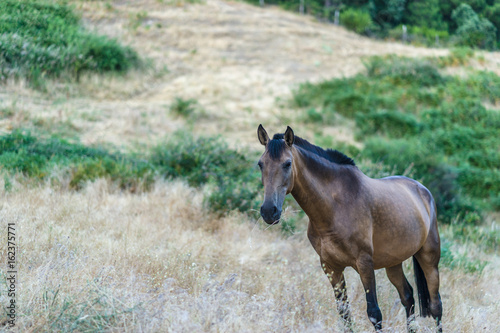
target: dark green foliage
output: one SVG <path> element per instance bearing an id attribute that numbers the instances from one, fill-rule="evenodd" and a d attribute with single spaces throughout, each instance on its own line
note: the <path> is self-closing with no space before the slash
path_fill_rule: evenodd
<path id="1" fill-rule="evenodd" d="M 367 12 L 353 8 L 349 8 L 341 12 L 340 17 L 340 23 L 348 29 L 354 31 L 359 34 L 363 34 L 368 31 L 368 30 L 373 24 L 370 16 Z"/>
<path id="2" fill-rule="evenodd" d="M 6 171 L 19 172 L 29 177 L 41 180 L 50 177 L 51 172 L 57 167 L 65 168 L 70 176 L 70 186 L 76 189 L 80 188 L 85 181 L 95 179 L 99 177 L 108 177 L 116 182 L 123 188 L 135 188 L 143 184 L 147 186 L 152 182 L 154 170 L 147 162 L 117 153 L 111 153 L 105 149 L 87 147 L 80 144 L 74 144 L 58 138 L 53 138 L 42 140 L 30 134 L 26 134 L 19 131 L 15 131 L 10 134 L 0 137 L 0 164 Z"/>
<path id="3" fill-rule="evenodd" d="M 315 109 L 313 108 L 311 108 L 306 111 L 307 118 L 306 116 L 306 120 L 308 121 L 315 122 L 319 122 L 319 123 L 323 122 L 323 115 Z"/>
<path id="4" fill-rule="evenodd" d="M 243 154 L 231 148 L 220 138 L 206 137 L 195 138 L 189 133 L 177 133 L 167 141 L 155 147 L 149 152 L 127 154 L 103 148 L 92 148 L 55 137 L 45 138 L 17 130 L 0 137 L 0 170 L 4 171 L 4 183 L 7 190 L 12 190 L 12 174 L 25 175 L 25 180 L 46 181 L 79 190 L 86 182 L 105 177 L 123 189 L 132 191 L 149 189 L 155 178 L 159 177 L 184 179 L 192 186 L 200 186 L 207 185 L 206 203 L 212 211 L 225 212 L 236 209 L 246 212 L 257 207 L 256 198 L 260 187 L 259 174 L 251 161 Z M 187 110 L 195 103 L 190 100 L 186 101 L 177 99 L 178 114 L 190 114 Z M 9 116 L 10 110 L 5 110 L 1 113 Z"/>
<path id="5" fill-rule="evenodd" d="M 484 101 L 494 105 L 500 102 L 500 77 L 490 72 L 477 72 L 465 78 L 442 76 L 434 65 L 437 61 L 389 57 L 385 58 L 375 57 L 366 63 L 367 75 L 358 75 L 352 78 L 336 79 L 315 84 L 303 84 L 294 94 L 294 100 L 300 107 L 323 108 L 322 114 L 324 121 L 334 123 L 335 113 L 355 120 L 358 128 L 357 137 L 366 144 L 360 155 L 385 164 L 399 174 L 410 172 L 411 176 L 419 180 L 432 191 L 438 205 L 439 219 L 452 222 L 456 217 L 471 222 L 478 222 L 480 211 L 495 209 L 500 186 L 500 153 L 497 140 L 500 136 L 500 114 L 494 110 L 488 110 L 484 105 Z"/>
<path id="6" fill-rule="evenodd" d="M 88 70 L 101 72 L 110 71 L 125 71 L 139 63 L 138 55 L 130 48 L 121 46 L 117 41 L 85 31 L 80 25 L 80 19 L 67 4 L 39 0 L 5 0 L 0 3 L 0 75 L 2 80 L 10 76 L 22 76 L 35 81 L 41 77 L 48 76 L 58 76 L 64 73 L 78 75 L 83 71 Z"/>
<path id="7" fill-rule="evenodd" d="M 403 18 L 405 7 L 406 0 L 370 0 L 369 3 L 370 14 L 372 18 L 372 20 L 378 24 L 383 28 L 396 25 L 400 23 Z"/>
<path id="8" fill-rule="evenodd" d="M 184 178 L 192 186 L 210 185 L 211 193 L 206 199 L 209 207 L 215 211 L 221 212 L 237 209 L 244 212 L 256 207 L 256 199 L 260 183 L 258 172 L 252 166 L 252 162 L 244 155 L 230 148 L 219 138 L 203 137 L 196 139 L 189 135 L 179 133 L 163 144 L 156 146 L 151 153 L 141 157 L 136 154 L 115 153 L 103 148 L 93 148 L 56 138 L 43 139 L 20 131 L 16 131 L 0 137 L 0 167 L 9 173 L 21 173 L 27 177 L 39 180 L 53 179 L 55 169 L 62 170 L 69 179 L 70 188 L 79 190 L 86 182 L 101 178 L 107 178 L 127 190 L 147 190 L 158 176 L 169 178 Z"/>
<path id="9" fill-rule="evenodd" d="M 411 136 L 415 135 L 421 131 L 421 126 L 415 117 L 410 114 L 406 114 L 396 111 L 390 111 L 381 110 L 377 111 L 373 111 L 365 114 L 360 112 L 356 116 L 356 123 L 362 135 L 386 134 L 390 137 L 398 138 L 406 136 Z"/>
<path id="10" fill-rule="evenodd" d="M 212 185 L 212 192 L 207 199 L 209 207 L 217 211 L 224 211 L 236 209 L 246 211 L 256 207 L 255 203 L 259 182 L 259 176 L 255 169 L 251 167 L 252 163 L 248 160 L 246 156 L 234 150 L 228 148 L 226 144 L 220 138 L 206 137 L 195 139 L 190 134 L 178 133 L 176 137 L 164 144 L 156 147 L 153 151 L 150 158 L 151 163 L 158 167 L 162 175 L 175 178 L 179 177 L 184 178 L 193 186 L 199 186 L 207 183 Z"/>
<path id="11" fill-rule="evenodd" d="M 439 0 L 421 0 L 419 1 L 408 1 L 407 8 L 405 13 L 406 23 L 413 26 L 424 27 L 433 29 L 438 30 L 448 30 L 447 23 L 442 20 L 442 15 L 439 6 Z"/>
<path id="12" fill-rule="evenodd" d="M 493 24 L 497 29 L 497 41 L 500 41 L 500 2 L 495 2 L 491 7 L 487 7 L 484 12 L 484 14 L 485 18 Z"/>
<path id="13" fill-rule="evenodd" d="M 198 104 L 196 100 L 194 99 L 185 99 L 178 97 L 176 97 L 174 101 L 170 107 L 170 111 L 174 113 L 175 115 L 187 117 L 191 116 L 196 110 L 197 104 Z"/>
<path id="14" fill-rule="evenodd" d="M 407 42 L 436 46 L 455 44 L 491 49 L 495 49 L 495 38 L 500 44 L 500 4 L 493 0 L 355 0 L 343 1 L 307 0 L 305 4 L 305 13 L 309 14 L 327 21 L 333 21 L 335 10 L 340 10 L 340 23 L 349 29 L 372 37 L 402 39 L 402 25 L 407 26 Z M 462 25 L 458 24 L 452 17 L 452 13 L 462 6 L 467 6 L 474 13 L 476 18 L 469 20 Z M 283 8 L 297 12 L 299 8 L 299 1 L 277 0 L 266 0 L 265 5 L 278 5 Z M 259 0 L 245 0 L 254 4 L 259 5 Z M 370 13 L 370 19 L 367 18 L 365 13 Z M 455 38 L 448 38 L 456 34 Z M 491 36 L 495 36 L 492 42 Z"/>
<path id="15" fill-rule="evenodd" d="M 456 23 L 458 27 L 455 33 L 455 38 L 458 44 L 470 47 L 476 47 L 488 49 L 494 49 L 496 44 L 496 37 L 497 29 L 491 22 L 484 18 L 480 18 L 468 4 L 462 4 L 452 12 L 452 18 Z"/>

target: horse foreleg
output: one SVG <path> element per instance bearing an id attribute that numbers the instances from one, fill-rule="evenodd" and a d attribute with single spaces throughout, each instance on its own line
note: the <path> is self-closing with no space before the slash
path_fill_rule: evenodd
<path id="1" fill-rule="evenodd" d="M 329 268 L 323 261 L 322 264 L 323 268 L 333 288 L 336 300 L 337 308 L 339 314 L 343 320 L 347 328 L 352 331 L 352 324 L 350 312 L 350 308 L 348 299 L 345 280 L 343 272 L 343 269 L 336 269 L 336 270 Z"/>
<path id="2" fill-rule="evenodd" d="M 372 256 L 368 255 L 364 255 L 359 258 L 356 264 L 357 266 L 357 270 L 360 275 L 361 280 L 365 291 L 367 304 L 367 313 L 370 320 L 374 326 L 375 330 L 378 331 L 382 329 L 382 315 L 378 304 L 376 292 L 376 286 L 375 275 Z"/>
<path id="3" fill-rule="evenodd" d="M 385 269 L 388 277 L 390 281 L 396 288 L 399 294 L 402 303 L 405 308 L 406 312 L 407 322 L 407 326 L 408 332 L 415 332 L 415 331 L 411 324 L 415 320 L 414 312 L 415 308 L 415 303 L 413 295 L 413 290 L 406 278 L 403 271 L 402 264 L 391 267 Z"/>

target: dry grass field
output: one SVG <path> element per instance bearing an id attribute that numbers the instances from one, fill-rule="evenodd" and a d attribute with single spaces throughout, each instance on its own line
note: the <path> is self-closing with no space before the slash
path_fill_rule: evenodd
<path id="1" fill-rule="evenodd" d="M 336 310 L 333 291 L 320 267 L 319 259 L 307 240 L 305 220 L 300 220 L 294 235 L 284 235 L 277 225 L 269 228 L 255 213 L 243 214 L 231 211 L 222 216 L 211 213 L 202 203 L 207 188 L 196 189 L 179 180 L 157 180 L 150 191 L 125 192 L 105 178 L 89 183 L 78 192 L 47 182 L 35 185 L 18 176 L 8 189 L 0 177 L 1 260 L 7 257 L 7 223 L 15 223 L 18 246 L 18 315 L 15 332 L 341 332 L 343 327 Z M 86 144 L 113 144 L 124 150 L 134 147 L 150 147 L 179 129 L 187 129 L 196 134 L 220 134 L 235 146 L 261 150 L 255 134 L 259 122 L 273 131 L 281 131 L 300 117 L 285 101 L 300 82 L 353 75 L 363 70 L 362 57 L 373 55 L 439 56 L 447 54 L 447 50 L 419 48 L 396 43 L 370 40 L 337 27 L 274 8 L 262 9 L 239 2 L 214 0 L 192 3 L 183 0 L 111 1 L 73 1 L 88 27 L 132 46 L 152 62 L 151 68 L 118 76 L 85 75 L 79 82 L 47 82 L 46 91 L 35 90 L 20 79 L 0 86 L 0 107 L 12 110 L 14 115 L 0 120 L 0 133 L 5 134 L 18 127 L 58 131 L 77 136 Z M 454 250 L 464 256 L 488 263 L 480 274 L 441 266 L 444 331 L 449 332 L 500 332 L 500 255 L 484 251 L 475 243 L 467 242 Z M 385 332 L 406 332 L 405 315 L 395 290 L 381 269 L 376 273 L 379 302 L 383 315 Z M 352 269 L 347 269 L 346 276 L 356 332 L 371 332 L 373 328 L 365 313 L 366 305 L 359 277 Z M 303 125 L 300 135 L 306 138 L 319 130 L 341 141 L 356 144 L 350 122 L 319 129 L 314 125 Z M 176 97 L 197 99 L 201 108 L 196 119 L 186 119 L 172 114 L 169 108 Z M 485 53 L 483 62 L 475 64 L 500 73 L 498 54 Z M 433 332 L 435 327 L 430 319 L 417 319 L 418 332 Z M 7 301 L 6 284 L 0 284 L 0 305 Z M 414 283 L 409 260 L 405 265 L 408 281 Z M 289 218 L 297 214 L 290 206 L 284 216 Z M 499 217 L 491 216 L 488 222 L 495 228 Z M 443 225 L 440 231 L 445 235 L 450 232 L 450 227 Z M 2 312 L 0 322 L 5 323 L 6 317 Z"/>

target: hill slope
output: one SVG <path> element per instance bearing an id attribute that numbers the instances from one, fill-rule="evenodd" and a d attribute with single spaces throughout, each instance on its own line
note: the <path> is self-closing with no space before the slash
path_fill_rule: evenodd
<path id="1" fill-rule="evenodd" d="M 83 77 L 81 84 L 64 91 L 56 87 L 48 87 L 55 97 L 34 100 L 31 91 L 12 84 L 2 98 L 2 104 L 9 106 L 16 100 L 17 107 L 23 108 L 29 116 L 40 116 L 69 121 L 81 131 L 85 143 L 107 141 L 122 144 L 132 141 L 148 142 L 163 136 L 184 122 L 165 113 L 175 97 L 195 98 L 205 110 L 205 117 L 194 124 L 194 132 L 224 133 L 230 137 L 241 137 L 242 142 L 255 142 L 254 131 L 259 122 L 282 127 L 295 116 L 294 111 L 275 102 L 277 98 L 286 98 L 298 83 L 352 75 L 363 69 L 362 57 L 374 55 L 393 54 L 412 56 L 434 56 L 447 54 L 447 50 L 434 50 L 393 43 L 387 43 L 368 39 L 347 31 L 341 27 L 319 23 L 312 18 L 301 16 L 272 7 L 263 9 L 243 3 L 212 0 L 199 4 L 188 4 L 181 2 L 169 4 L 152 0 L 138 2 L 126 1 L 115 4 L 107 4 L 100 2 L 75 2 L 76 6 L 82 11 L 87 25 L 101 33 L 118 38 L 134 47 L 145 57 L 153 60 L 155 67 L 151 74 L 135 73 L 122 78 Z M 333 132 L 352 142 L 350 131 L 339 128 Z M 57 100 L 58 111 L 51 112 L 44 106 Z"/>

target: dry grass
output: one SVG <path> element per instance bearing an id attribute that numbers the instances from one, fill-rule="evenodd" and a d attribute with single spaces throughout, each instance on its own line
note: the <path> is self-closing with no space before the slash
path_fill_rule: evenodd
<path id="1" fill-rule="evenodd" d="M 304 227 L 292 237 L 284 237 L 276 227 L 268 228 L 261 222 L 235 213 L 221 219 L 210 214 L 202 206 L 203 191 L 190 188 L 183 183 L 158 181 L 152 192 L 132 194 L 120 191 L 103 179 L 78 192 L 60 190 L 49 185 L 33 186 L 14 184 L 12 192 L 6 192 L 0 179 L 0 219 L 2 223 L 1 239 L 6 240 L 6 222 L 16 222 L 19 243 L 19 313 L 17 327 L 18 332 L 82 331 L 173 332 L 307 332 L 340 331 L 342 326 L 335 309 L 332 290 L 320 268 L 317 256 L 307 240 Z M 47 82 L 47 93 L 33 91 L 24 81 L 13 81 L 0 88 L 0 108 L 13 111 L 0 120 L 0 131 L 7 132 L 16 127 L 35 127 L 51 131 L 63 130 L 81 137 L 84 143 L 113 143 L 120 146 L 150 145 L 179 128 L 188 126 L 194 133 L 221 133 L 238 144 L 260 149 L 254 134 L 260 121 L 273 128 L 281 128 L 298 118 L 297 113 L 277 98 L 286 99 L 294 87 L 302 81 L 352 75 L 362 70 L 362 56 L 393 53 L 414 56 L 443 55 L 447 50 L 433 50 L 366 39 L 334 26 L 327 26 L 275 8 L 262 9 L 237 2 L 209 0 L 200 4 L 149 0 L 112 2 L 96 1 L 75 1 L 89 26 L 132 45 L 155 63 L 154 68 L 121 76 L 87 76 L 79 82 Z M 491 262 L 480 275 L 442 269 L 442 290 L 445 330 L 455 332 L 499 332 L 500 262 L 498 255 L 482 253 L 472 243 L 463 249 Z M 403 309 L 382 270 L 377 273 L 379 297 L 387 331 L 405 332 Z M 359 278 L 355 272 L 347 270 L 347 283 L 357 332 L 371 331 L 372 327 L 365 315 L 365 302 Z M 175 97 L 196 98 L 205 109 L 206 116 L 203 120 L 174 118 L 167 110 Z M 325 133 L 352 143 L 352 124 L 321 129 Z M 418 320 L 423 332 L 431 331 L 432 325 L 428 320 Z M 6 258 L 6 245 L 3 240 L 0 244 L 0 258 Z M 306 125 L 303 132 L 313 133 L 318 129 Z M 497 60 L 487 55 L 484 67 Z M 5 304 L 6 296 L 2 289 L 0 303 Z"/>
<path id="2" fill-rule="evenodd" d="M 320 268 L 317 256 L 308 242 L 303 229 L 291 237 L 283 237 L 276 226 L 269 229 L 260 221 L 254 221 L 243 215 L 235 214 L 219 219 L 207 213 L 202 206 L 203 191 L 193 189 L 180 182 L 158 182 L 150 193 L 132 194 L 118 191 L 105 180 L 98 180 L 79 192 L 59 191 L 47 185 L 30 189 L 17 184 L 12 192 L 0 192 L 2 207 L 0 213 L 5 235 L 5 223 L 15 222 L 19 246 L 19 314 L 17 328 L 23 332 L 68 331 L 75 327 L 77 331 L 119 331 L 142 332 L 153 331 L 268 332 L 318 332 L 342 327 L 334 306 L 333 292 Z M 492 261 L 480 275 L 442 269 L 442 292 L 445 330 L 455 332 L 500 331 L 497 316 L 500 307 L 499 258 L 495 255 L 478 254 Z M 387 332 L 405 332 L 404 311 L 398 300 L 395 288 L 390 284 L 382 271 L 377 271 L 378 292 Z M 348 289 L 357 332 L 371 331 L 372 327 L 365 315 L 366 306 L 359 278 L 353 270 L 347 270 Z M 431 321 L 419 319 L 418 323 L 423 332 L 432 331 Z M 0 257 L 5 258 L 6 246 L 1 244 Z M 6 296 L 3 291 L 0 297 L 3 305 Z"/>

